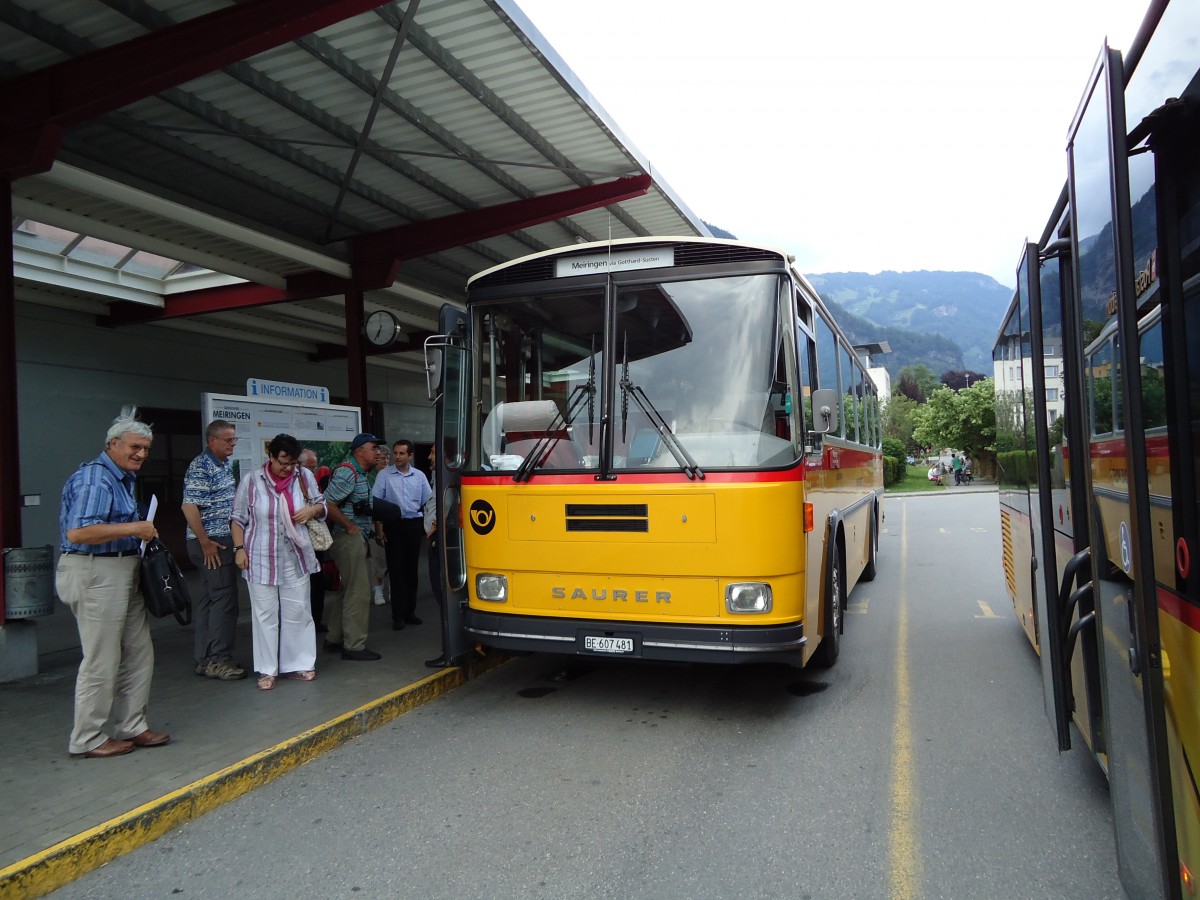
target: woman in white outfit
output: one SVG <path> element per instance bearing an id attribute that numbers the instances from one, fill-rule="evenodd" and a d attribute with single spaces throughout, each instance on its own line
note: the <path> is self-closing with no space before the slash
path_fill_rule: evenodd
<path id="1" fill-rule="evenodd" d="M 231 522 L 236 562 L 247 582 L 251 601 L 254 660 L 260 690 L 272 690 L 279 676 L 308 682 L 315 678 L 316 634 L 309 601 L 309 576 L 320 569 L 305 523 L 312 519 L 324 519 L 328 510 L 311 472 L 297 464 L 301 449 L 298 441 L 288 434 L 279 434 L 268 444 L 268 462 L 243 477 L 236 491 Z"/>

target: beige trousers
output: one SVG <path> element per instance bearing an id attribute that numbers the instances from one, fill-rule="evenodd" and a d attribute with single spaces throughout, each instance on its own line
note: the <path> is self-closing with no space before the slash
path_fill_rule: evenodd
<path id="1" fill-rule="evenodd" d="M 83 655 L 76 683 L 74 721 L 68 752 L 81 754 L 102 745 L 109 736 L 120 740 L 136 736 L 147 729 L 146 712 L 152 677 L 154 658 L 148 616 L 140 589 L 138 556 L 111 558 L 62 554 L 56 570 L 56 587 L 59 597 L 70 608 L 77 621 Z"/>
<path id="2" fill-rule="evenodd" d="M 347 650 L 360 650 L 365 648 L 368 629 L 371 598 L 371 589 L 368 571 L 367 548 L 361 534 L 351 535 L 345 532 L 340 532 L 334 535 L 331 553 L 338 568 L 342 585 L 341 589 L 327 596 L 328 642 L 342 645 Z"/>

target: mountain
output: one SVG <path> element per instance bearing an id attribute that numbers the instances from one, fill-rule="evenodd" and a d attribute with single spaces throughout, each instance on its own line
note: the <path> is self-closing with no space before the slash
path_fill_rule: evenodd
<path id="1" fill-rule="evenodd" d="M 903 365 L 923 363 L 936 373 L 959 368 L 988 373 L 992 371 L 991 355 L 994 342 L 1014 291 L 980 273 L 939 271 L 885 272 L 874 274 L 855 272 L 826 273 L 806 276 L 824 300 L 849 315 L 841 315 L 839 321 L 855 342 L 889 340 L 893 353 L 879 360 L 895 378 Z M 957 346 L 962 353 L 956 360 L 945 341 Z"/>
<path id="2" fill-rule="evenodd" d="M 894 383 L 898 380 L 901 369 L 909 365 L 923 364 L 938 375 L 946 371 L 955 371 L 964 369 L 964 354 L 959 345 L 949 338 L 933 333 L 906 330 L 898 327 L 882 326 L 850 312 L 839 304 L 825 299 L 839 325 L 853 344 L 887 341 L 890 347 L 890 353 L 872 358 L 873 364 L 886 367 Z M 976 371 L 992 372 L 990 362 L 987 367 Z"/>

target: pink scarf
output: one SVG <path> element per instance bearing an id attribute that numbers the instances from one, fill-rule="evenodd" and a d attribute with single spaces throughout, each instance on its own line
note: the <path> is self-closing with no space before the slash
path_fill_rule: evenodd
<path id="1" fill-rule="evenodd" d="M 293 483 L 297 476 L 298 469 L 293 469 L 285 476 L 279 477 L 272 473 L 269 462 L 264 465 L 264 471 L 273 485 L 275 491 L 284 497 L 289 511 L 284 517 L 285 530 L 294 544 L 300 546 L 299 536 L 292 518 L 295 513 L 294 501 L 291 489 Z"/>

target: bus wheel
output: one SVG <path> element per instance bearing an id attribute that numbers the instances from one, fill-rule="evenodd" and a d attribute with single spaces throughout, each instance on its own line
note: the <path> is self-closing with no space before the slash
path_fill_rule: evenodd
<path id="1" fill-rule="evenodd" d="M 865 582 L 869 582 L 875 579 L 877 572 L 876 560 L 877 561 L 878 538 L 877 517 L 873 515 L 871 520 L 869 540 L 869 553 L 867 562 L 861 575 L 860 580 Z"/>
<path id="2" fill-rule="evenodd" d="M 841 553 L 835 549 L 833 553 L 828 580 L 828 587 L 824 603 L 824 621 L 825 629 L 819 646 L 812 658 L 817 665 L 826 668 L 833 666 L 839 656 L 843 603 L 843 579 Z"/>

